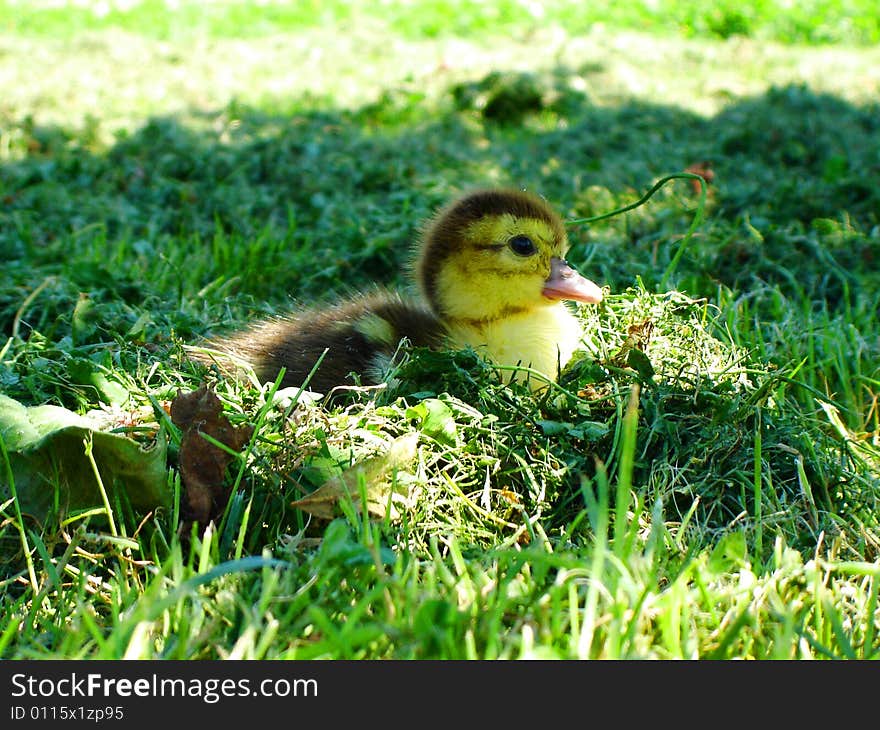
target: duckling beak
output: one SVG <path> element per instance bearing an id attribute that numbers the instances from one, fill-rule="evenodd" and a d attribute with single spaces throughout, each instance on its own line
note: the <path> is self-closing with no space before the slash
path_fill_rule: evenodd
<path id="1" fill-rule="evenodd" d="M 542 293 L 544 297 L 553 300 L 572 300 L 587 303 L 600 303 L 603 298 L 602 290 L 593 282 L 582 276 L 565 261 L 554 256 L 551 260 L 551 269 L 549 278 L 545 281 Z"/>

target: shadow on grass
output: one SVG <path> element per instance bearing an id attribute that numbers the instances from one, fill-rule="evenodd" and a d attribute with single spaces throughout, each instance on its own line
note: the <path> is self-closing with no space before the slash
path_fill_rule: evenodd
<path id="1" fill-rule="evenodd" d="M 275 115 L 236 105 L 183 122 L 175 118 L 156 118 L 103 153 L 89 152 L 94 130 L 75 132 L 24 125 L 21 143 L 30 150 L 23 160 L 0 167 L 4 206 L 0 239 L 4 259 L 37 265 L 74 263 L 97 235 L 116 259 L 111 279 L 130 269 L 148 275 L 149 263 L 136 260 L 165 257 L 188 269 L 174 285 L 177 295 L 192 296 L 214 279 L 236 271 L 236 290 L 258 298 L 315 297 L 329 289 L 360 286 L 372 280 L 397 283 L 419 222 L 448 197 L 470 186 L 500 183 L 537 189 L 569 216 L 589 215 L 633 199 L 658 177 L 705 160 L 714 172 L 710 241 L 683 262 L 678 274 L 703 295 L 720 283 L 736 288 L 753 277 L 785 286 L 793 272 L 802 286 L 816 279 L 816 297 L 825 296 L 819 281 L 829 268 L 805 243 L 792 245 L 791 232 L 807 233 L 819 218 L 825 232 L 866 231 L 878 224 L 880 189 L 873 182 L 880 173 L 880 112 L 799 87 L 776 88 L 759 97 L 735 102 L 711 120 L 674 107 L 633 102 L 614 108 L 597 107 L 567 84 L 568 70 L 560 69 L 545 77 L 499 74 L 452 89 L 438 108 L 430 108 L 418 94 L 388 92 L 375 103 L 356 110 L 314 109 L 305 100 Z M 668 241 L 684 232 L 696 200 L 680 182 L 675 194 L 660 195 L 634 215 L 596 226 L 590 243 L 586 229 L 572 229 L 574 260 L 590 258 L 590 275 L 616 289 L 631 284 L 636 274 L 654 285 L 670 256 Z M 867 269 L 876 263 L 877 241 L 847 235 L 834 254 L 842 270 Z M 256 246 L 267 257 L 247 257 L 241 250 L 272 239 L 276 245 Z M 109 263 L 100 245 L 90 249 L 101 264 Z M 166 249 L 186 247 L 187 257 Z M 84 291 L 95 285 L 85 277 Z"/>

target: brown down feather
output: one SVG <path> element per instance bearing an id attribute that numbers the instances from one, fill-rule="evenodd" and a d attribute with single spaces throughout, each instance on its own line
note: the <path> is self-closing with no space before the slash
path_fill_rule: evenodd
<path id="1" fill-rule="evenodd" d="M 295 387 L 303 383 L 327 348 L 327 353 L 307 386 L 312 390 L 325 393 L 337 386 L 356 383 L 349 374 L 358 373 L 363 384 L 373 384 L 377 356 L 393 357 L 401 339 L 405 337 L 415 346 L 438 347 L 442 341 L 445 331 L 438 319 L 423 305 L 403 299 L 400 295 L 382 290 L 376 290 L 325 308 L 311 308 L 287 315 L 260 320 L 233 334 L 210 341 L 207 346 L 249 362 L 261 382 L 274 381 L 281 368 L 286 368 L 280 387 Z M 370 316 L 377 316 L 389 324 L 393 341 L 381 342 L 369 338 L 357 326 Z M 223 371 L 235 371 L 235 366 L 209 353 L 197 352 L 194 356 L 203 362 L 215 362 Z"/>

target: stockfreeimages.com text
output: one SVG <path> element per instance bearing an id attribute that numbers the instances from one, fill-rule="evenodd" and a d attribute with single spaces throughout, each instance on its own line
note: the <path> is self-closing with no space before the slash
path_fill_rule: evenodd
<path id="1" fill-rule="evenodd" d="M 248 678 L 205 679 L 195 678 L 186 679 L 159 677 L 155 674 L 134 679 L 111 677 L 106 677 L 99 673 L 80 674 L 73 672 L 68 676 L 57 679 L 36 677 L 22 673 L 13 674 L 12 679 L 12 697 L 47 698 L 99 698 L 106 699 L 136 697 L 172 698 L 177 697 L 201 698 L 206 703 L 213 704 L 225 697 L 318 697 L 318 684 L 315 678 L 303 679 L 269 678 L 253 681 Z"/>

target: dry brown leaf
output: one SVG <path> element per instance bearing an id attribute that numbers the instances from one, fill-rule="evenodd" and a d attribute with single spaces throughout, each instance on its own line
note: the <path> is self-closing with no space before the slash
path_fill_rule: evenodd
<path id="1" fill-rule="evenodd" d="M 707 185 L 713 182 L 715 174 L 710 161 L 699 161 L 685 168 L 685 172 L 687 172 L 699 175 L 704 179 Z M 701 186 L 698 180 L 691 179 L 690 183 L 695 194 L 701 193 Z"/>
<path id="2" fill-rule="evenodd" d="M 396 478 L 396 474 L 412 464 L 417 454 L 418 431 L 395 438 L 386 452 L 366 459 L 352 466 L 340 475 L 330 479 L 315 491 L 303 498 L 292 502 L 292 506 L 323 519 L 332 519 L 340 515 L 339 501 L 348 497 L 356 502 L 360 502 L 359 480 L 363 478 L 366 489 L 368 514 L 377 519 L 384 519 L 388 514 L 389 503 L 391 510 L 390 518 L 395 519 L 398 515 L 394 503 L 395 497 L 406 499 L 405 487 Z"/>
<path id="3" fill-rule="evenodd" d="M 233 426 L 222 412 L 222 404 L 214 392 L 204 386 L 195 391 L 187 393 L 178 393 L 171 403 L 170 413 L 173 423 L 181 429 L 182 435 L 179 453 L 180 470 L 189 510 L 187 517 L 203 525 L 222 514 L 229 496 L 224 486 L 225 471 L 234 456 L 203 438 L 202 434 L 207 434 L 237 453 L 248 443 L 253 433 L 252 426 Z"/>
<path id="4" fill-rule="evenodd" d="M 646 319 L 641 322 L 630 325 L 627 329 L 627 337 L 617 353 L 613 355 L 610 362 L 614 365 L 620 367 L 626 367 L 628 358 L 631 350 L 635 349 L 645 352 L 650 342 L 654 326 L 653 320 Z"/>

